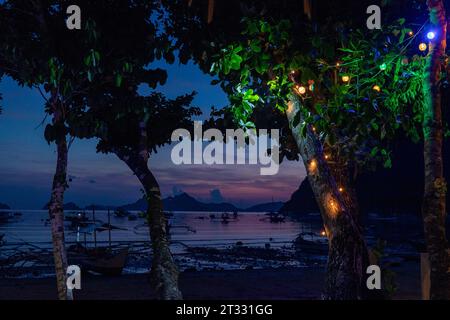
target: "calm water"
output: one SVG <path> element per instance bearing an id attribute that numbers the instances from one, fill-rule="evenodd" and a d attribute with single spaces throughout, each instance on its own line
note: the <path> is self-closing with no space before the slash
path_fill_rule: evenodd
<path id="1" fill-rule="evenodd" d="M 169 220 L 172 252 L 176 255 L 177 263 L 181 270 L 194 268 L 198 270 L 207 269 L 229 269 L 282 267 L 290 266 L 299 267 L 326 263 L 326 253 L 310 254 L 293 250 L 293 242 L 301 233 L 306 240 L 318 240 L 322 229 L 320 216 L 316 214 L 303 216 L 299 219 L 286 218 L 285 223 L 271 223 L 266 213 L 240 213 L 236 219 L 231 218 L 227 224 L 222 223 L 221 213 L 215 213 L 215 217 L 211 217 L 209 212 L 174 212 Z M 412 215 L 392 216 L 370 214 L 364 218 L 365 236 L 369 247 L 374 247 L 380 238 L 387 241 L 384 251 L 388 258 L 395 261 L 406 257 L 418 257 L 417 245 L 423 240 L 422 224 L 420 218 Z M 47 210 L 20 211 L 21 215 L 15 217 L 6 223 L 0 223 L 0 235 L 4 233 L 5 247 L 17 248 L 17 244 L 25 244 L 32 252 L 35 247 L 44 248 L 48 255 L 47 259 L 51 262 L 51 233 Z M 124 273 L 147 272 L 150 265 L 150 254 L 139 251 L 143 246 L 149 249 L 149 232 L 144 218 L 139 218 L 134 221 L 117 217 L 111 212 L 111 224 L 121 229 L 111 231 L 112 244 L 123 245 L 134 248 L 135 254 L 130 255 Z M 194 254 L 186 248 L 203 247 L 204 253 L 210 248 L 224 249 L 233 247 L 240 242 L 244 247 L 265 248 L 270 243 L 270 248 L 278 249 L 290 258 L 277 257 L 274 251 L 269 259 L 261 257 L 264 250 L 234 255 L 226 254 L 226 249 L 222 254 L 206 253 Z M 68 245 L 78 240 L 93 248 L 94 235 L 92 230 L 82 229 L 79 234 L 68 220 L 65 224 L 66 243 Z M 96 226 L 100 226 L 108 221 L 108 211 L 95 211 Z M 109 240 L 108 231 L 96 232 L 97 243 L 101 246 L 107 245 Z M 92 211 L 85 211 L 89 221 L 93 221 Z M 67 211 L 65 216 L 73 216 L 75 212 Z M 139 212 L 130 212 L 136 216 Z"/>
<path id="2" fill-rule="evenodd" d="M 223 224 L 219 213 L 215 213 L 216 218 L 211 218 L 209 212 L 175 212 L 169 220 L 171 227 L 171 239 L 174 245 L 181 243 L 188 246 L 205 246 L 218 247 L 232 245 L 239 241 L 248 246 L 264 246 L 265 243 L 270 242 L 275 246 L 282 246 L 292 241 L 302 232 L 320 232 L 320 228 L 313 228 L 310 223 L 303 223 L 287 218 L 284 223 L 270 223 L 265 213 L 240 213 L 236 219 L 231 218 L 228 224 Z M 48 221 L 48 212 L 43 210 L 37 211 L 20 211 L 22 215 L 16 217 L 6 224 L 0 224 L 0 234 L 5 234 L 5 239 L 8 243 L 25 242 L 31 243 L 41 246 L 49 245 L 51 240 L 50 225 Z M 122 229 L 111 231 L 112 242 L 133 241 L 149 241 L 149 229 L 145 224 L 145 219 L 139 218 L 135 221 L 130 221 L 126 218 L 117 217 L 111 212 L 111 224 Z M 70 222 L 66 222 L 66 242 L 73 242 L 77 241 L 77 232 L 70 227 Z M 95 218 L 98 224 L 107 223 L 108 219 L 107 211 L 95 211 Z M 108 242 L 108 231 L 96 232 L 97 242 Z M 92 232 L 86 229 L 86 242 L 94 241 L 94 237 Z M 93 221 L 92 211 L 86 211 L 86 216 Z M 85 233 L 81 233 L 78 238 L 82 243 L 85 239 Z M 65 216 L 74 214 L 69 211 Z M 132 213 L 137 215 L 137 211 Z"/>

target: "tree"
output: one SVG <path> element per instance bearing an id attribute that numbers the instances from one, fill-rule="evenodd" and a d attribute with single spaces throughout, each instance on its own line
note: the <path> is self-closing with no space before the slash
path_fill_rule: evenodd
<path id="1" fill-rule="evenodd" d="M 67 136 L 89 138 L 90 130 L 80 126 L 76 123 L 92 105 L 92 92 L 99 93 L 114 90 L 119 91 L 127 82 L 123 80 L 131 73 L 137 83 L 131 88 L 124 89 L 134 92 L 138 84 L 145 83 L 153 87 L 165 82 L 166 74 L 163 70 L 144 68 L 150 63 L 163 57 L 170 60 L 171 56 L 167 49 L 169 42 L 158 31 L 150 17 L 158 15 L 158 5 L 151 1 L 97 1 L 91 0 L 77 1 L 77 5 L 82 8 L 82 30 L 69 30 L 65 27 L 66 9 L 66 1 L 10 1 L 3 3 L 0 7 L 2 18 L 0 22 L 3 31 L 0 37 L 0 72 L 10 76 L 20 84 L 37 88 L 46 101 L 45 111 L 52 116 L 52 124 L 46 125 L 45 138 L 57 146 L 57 163 L 49 208 L 52 228 L 53 246 L 57 279 L 58 297 L 62 299 L 71 298 L 66 286 L 67 257 L 64 244 L 63 196 L 67 185 Z M 118 21 L 129 27 L 125 28 Z"/>
<path id="2" fill-rule="evenodd" d="M 173 63 L 175 58 L 171 44 L 163 30 L 159 29 L 156 22 L 162 13 L 157 4 L 149 4 L 152 14 L 141 7 L 128 4 L 131 8 L 118 13 L 115 7 L 110 8 L 98 7 L 104 11 L 102 18 L 95 16 L 95 29 L 99 36 L 92 43 L 93 50 L 100 53 L 96 63 L 98 69 L 106 71 L 92 75 L 92 84 L 84 93 L 87 102 L 82 112 L 75 114 L 68 120 L 72 135 L 81 138 L 100 138 L 97 151 L 116 154 L 132 171 L 141 183 L 148 202 L 148 221 L 152 243 L 153 255 L 151 271 L 153 283 L 157 297 L 161 299 L 181 299 L 182 295 L 178 287 L 178 270 L 170 251 L 169 235 L 166 226 L 167 222 L 163 211 L 160 188 L 156 179 L 149 168 L 148 163 L 150 153 L 156 152 L 156 148 L 170 142 L 172 131 L 184 125 L 189 127 L 191 116 L 199 113 L 198 109 L 189 107 L 194 95 L 188 95 L 169 100 L 155 91 L 151 95 L 144 97 L 139 95 L 138 90 L 144 84 L 153 89 L 166 82 L 167 74 L 163 69 L 149 67 L 153 61 L 163 59 L 169 63 Z M 124 30 L 122 25 L 110 25 L 115 19 L 126 23 L 128 29 Z M 89 58 L 86 62 L 89 66 L 96 62 Z M 112 40 L 117 51 L 111 51 Z M 113 78 L 113 82 L 107 81 L 108 77 Z M 150 21 L 151 16 L 156 19 Z"/>
<path id="3" fill-rule="evenodd" d="M 442 113 L 442 85 L 445 72 L 446 58 L 447 25 L 444 1 L 434 0 L 428 0 L 427 3 L 430 16 L 430 21 L 437 38 L 430 43 L 430 50 L 427 60 L 426 73 L 423 86 L 425 100 L 423 114 L 424 157 L 425 163 L 425 180 L 423 206 L 422 210 L 427 248 L 431 269 L 431 284 L 430 295 L 431 299 L 450 299 L 450 250 L 446 235 L 446 195 L 447 189 L 443 171 L 443 156 L 442 147 L 444 135 Z"/>
<path id="4" fill-rule="evenodd" d="M 324 20 L 321 24 L 312 23 L 296 14 L 295 3 L 266 3 L 261 7 L 252 2 L 246 6 L 230 6 L 214 12 L 217 25 L 202 25 L 203 10 L 198 7 L 188 11 L 168 5 L 173 15 L 173 32 L 179 40 L 180 55 L 186 59 L 191 55 L 205 70 L 219 76 L 218 82 L 229 95 L 233 114 L 241 127 L 252 128 L 256 126 L 251 117 L 258 105 L 275 108 L 287 117 L 320 209 L 329 241 L 328 269 L 324 299 L 355 299 L 367 297 L 365 285 L 365 268 L 368 263 L 367 249 L 359 222 L 357 201 L 353 183 L 358 171 L 381 160 L 385 166 L 390 167 L 388 142 L 399 128 L 417 125 L 410 111 L 404 108 L 408 103 L 413 104 L 420 93 L 420 76 L 422 61 L 418 56 L 407 62 L 406 54 L 414 39 L 403 18 L 381 32 L 368 33 L 355 27 L 351 22 L 339 18 L 335 21 Z M 232 21 L 244 18 L 241 30 Z M 200 35 L 201 40 L 186 37 L 190 33 Z"/>
<path id="5" fill-rule="evenodd" d="M 49 2 L 32 1 L 28 2 L 18 1 L 5 1 L 1 7 L 1 27 L 3 31 L 0 42 L 1 47 L 0 68 L 5 74 L 16 80 L 19 84 L 37 88 L 45 100 L 45 110 L 52 118 L 52 123 L 46 127 L 45 134 L 47 141 L 55 143 L 57 151 L 57 159 L 49 207 L 58 294 L 59 299 L 72 299 L 72 294 L 67 289 L 66 284 L 67 256 L 64 244 L 64 228 L 63 205 L 64 193 L 67 187 L 67 129 L 65 125 L 67 115 L 70 111 L 79 107 L 82 101 L 73 99 L 83 79 L 85 69 L 82 62 L 77 64 L 69 50 L 64 52 L 65 47 L 69 49 L 74 36 L 64 32 L 64 18 L 62 10 L 50 6 Z M 48 94 L 47 97 L 42 91 L 43 86 Z"/>
<path id="6" fill-rule="evenodd" d="M 148 203 L 148 221 L 152 243 L 153 254 L 152 263 L 152 279 L 158 298 L 167 300 L 181 299 L 182 295 L 178 288 L 178 271 L 170 251 L 167 230 L 167 220 L 163 211 L 160 187 L 148 164 L 150 153 L 157 152 L 157 148 L 171 142 L 171 136 L 173 131 L 181 127 L 186 128 L 192 127 L 191 117 L 200 114 L 199 109 L 190 107 L 194 94 L 182 96 L 170 101 L 161 94 L 156 92 L 144 97 L 139 95 L 134 91 L 127 90 L 120 92 L 115 89 L 109 92 L 92 92 L 93 98 L 92 107 L 81 119 L 77 119 L 76 131 L 84 131 L 96 128 L 89 136 L 94 135 L 100 138 L 97 148 L 97 152 L 113 153 L 129 167 L 141 183 Z M 124 77 L 125 88 L 134 86 L 132 77 Z"/>

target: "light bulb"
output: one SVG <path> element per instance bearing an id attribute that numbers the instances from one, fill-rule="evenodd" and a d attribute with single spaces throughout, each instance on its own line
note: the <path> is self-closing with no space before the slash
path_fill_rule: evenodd
<path id="1" fill-rule="evenodd" d="M 427 45 L 424 43 L 420 43 L 419 48 L 419 50 L 423 52 L 427 50 Z"/>
<path id="2" fill-rule="evenodd" d="M 350 81 L 350 77 L 346 75 L 342 76 L 342 80 L 345 84 L 346 83 Z"/>
<path id="3" fill-rule="evenodd" d="M 387 69 L 387 65 L 388 64 L 384 63 L 380 65 L 380 70 L 384 71 L 385 70 Z"/>
<path id="4" fill-rule="evenodd" d="M 296 88 L 298 93 L 302 95 L 304 95 L 306 92 L 306 88 L 303 86 L 297 86 L 297 88 Z"/>
<path id="5" fill-rule="evenodd" d="M 381 90 L 380 86 L 376 85 L 374 85 L 373 88 L 374 91 L 380 92 Z"/>
<path id="6" fill-rule="evenodd" d="M 427 33 L 427 37 L 429 40 L 433 40 L 436 36 L 435 32 L 431 31 Z"/>

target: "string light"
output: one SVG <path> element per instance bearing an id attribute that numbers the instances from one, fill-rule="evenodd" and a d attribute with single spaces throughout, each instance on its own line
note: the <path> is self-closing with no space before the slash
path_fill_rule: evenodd
<path id="1" fill-rule="evenodd" d="M 320 236 L 326 236 L 326 233 L 323 229 L 320 234 L 322 235 Z"/>
<path id="2" fill-rule="evenodd" d="M 297 86 L 296 89 L 299 94 L 304 95 L 306 92 L 306 88 L 303 86 Z"/>
<path id="3" fill-rule="evenodd" d="M 314 91 L 314 84 L 315 84 L 314 80 L 308 80 L 309 87 L 308 87 L 311 92 Z"/>
<path id="4" fill-rule="evenodd" d="M 408 34 L 410 37 L 414 36 L 414 32 L 413 31 L 409 31 Z"/>
<path id="5" fill-rule="evenodd" d="M 331 157 L 327 154 L 324 155 L 325 160 L 327 160 Z"/>
<path id="6" fill-rule="evenodd" d="M 374 85 L 372 89 L 375 91 L 380 92 L 381 90 L 380 86 L 376 85 Z"/>
<path id="7" fill-rule="evenodd" d="M 317 167 L 317 161 L 314 159 L 313 158 L 310 162 L 309 167 L 310 172 L 312 172 L 316 171 Z"/>
<path id="8" fill-rule="evenodd" d="M 336 67 L 340 67 L 341 66 L 340 62 L 337 62 L 336 65 Z"/>
<path id="9" fill-rule="evenodd" d="M 379 70 L 385 71 L 387 69 L 387 65 L 388 64 L 384 63 L 382 64 L 381 64 L 379 68 L 381 69 Z"/>
<path id="10" fill-rule="evenodd" d="M 344 83 L 348 83 L 350 81 L 350 77 L 348 75 L 344 75 L 343 77 L 342 75 L 342 80 Z"/>
<path id="11" fill-rule="evenodd" d="M 432 31 L 431 31 L 427 33 L 427 38 L 430 40 L 432 40 L 436 37 L 436 33 Z"/>
<path id="12" fill-rule="evenodd" d="M 423 52 L 427 50 L 427 44 L 425 43 L 420 43 L 419 48 L 419 50 Z"/>
<path id="13" fill-rule="evenodd" d="M 343 187 L 339 187 L 339 192 L 342 192 L 340 193 L 344 192 L 344 188 Z"/>

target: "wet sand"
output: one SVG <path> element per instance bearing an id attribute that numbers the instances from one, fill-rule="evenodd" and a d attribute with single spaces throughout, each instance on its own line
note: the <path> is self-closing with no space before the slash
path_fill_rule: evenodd
<path id="1" fill-rule="evenodd" d="M 186 300 L 246 300 L 250 299 L 261 300 L 313 300 L 320 299 L 320 295 L 323 285 L 325 270 L 321 268 L 307 267 L 309 268 L 286 268 L 255 270 L 212 271 L 188 271 L 180 274 L 180 286 Z M 112 278 L 108 277 L 87 275 L 82 277 L 82 290 L 75 291 L 75 299 L 80 300 L 145 300 L 154 298 L 147 274 L 127 275 Z M 0 279 L 0 300 L 51 300 L 56 298 L 55 278 L 46 278 L 44 279 Z M 398 289 L 395 299 L 420 299 L 420 276 L 417 264 L 408 264 L 396 269 Z"/>

